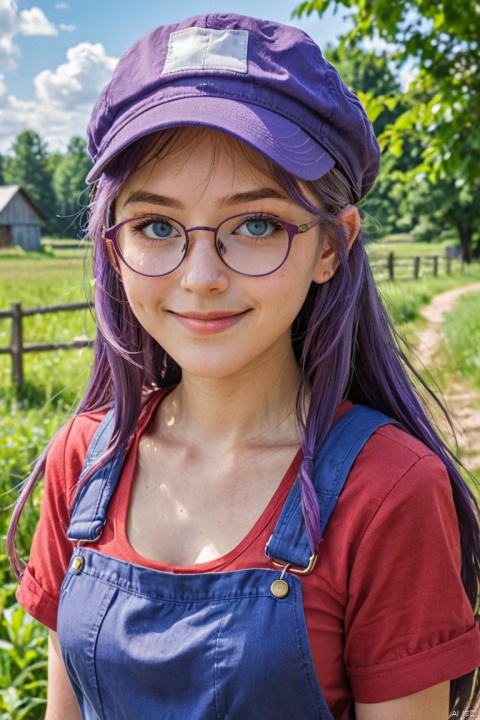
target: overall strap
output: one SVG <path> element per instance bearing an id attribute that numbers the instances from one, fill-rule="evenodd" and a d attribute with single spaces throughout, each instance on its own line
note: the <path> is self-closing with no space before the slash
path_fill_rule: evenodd
<path id="1" fill-rule="evenodd" d="M 107 463 L 96 471 L 80 490 L 73 505 L 70 525 L 67 531 L 67 536 L 70 540 L 92 542 L 98 540 L 106 521 L 106 512 L 117 483 L 124 459 L 125 450 L 122 450 Z M 95 433 L 89 446 L 78 482 L 80 485 L 89 469 L 106 450 L 110 441 L 113 431 L 115 418 L 115 412 L 113 407 L 101 422 Z"/>
<path id="2" fill-rule="evenodd" d="M 319 502 L 321 530 L 323 534 L 356 457 L 372 434 L 381 426 L 394 422 L 383 414 L 366 406 L 356 405 L 344 414 L 334 425 L 328 434 L 314 462 L 314 487 Z M 300 484 L 297 478 L 283 509 L 274 531 L 267 544 L 265 551 L 269 558 L 304 569 L 310 566 L 312 554 L 308 542 L 305 524 L 302 511 Z"/>

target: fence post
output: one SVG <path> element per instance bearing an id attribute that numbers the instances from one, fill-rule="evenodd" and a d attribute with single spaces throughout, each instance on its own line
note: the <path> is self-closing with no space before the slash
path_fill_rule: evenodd
<path id="1" fill-rule="evenodd" d="M 447 255 L 446 262 L 446 270 L 447 274 L 450 274 L 451 272 L 452 259 L 448 256 Z"/>
<path id="2" fill-rule="evenodd" d="M 393 281 L 394 279 L 394 254 L 395 253 L 391 252 L 388 254 L 387 263 L 387 267 L 389 276 L 389 280 Z"/>
<path id="3" fill-rule="evenodd" d="M 13 380 L 18 396 L 20 395 L 23 383 L 23 350 L 22 307 L 21 303 L 15 302 L 11 304 L 12 312 L 11 347 Z"/>
<path id="4" fill-rule="evenodd" d="M 433 261 L 433 273 L 436 278 L 438 275 L 438 256 L 434 256 Z"/>
<path id="5" fill-rule="evenodd" d="M 414 278 L 417 279 L 419 278 L 420 264 L 420 256 L 419 258 L 418 256 L 414 258 Z"/>

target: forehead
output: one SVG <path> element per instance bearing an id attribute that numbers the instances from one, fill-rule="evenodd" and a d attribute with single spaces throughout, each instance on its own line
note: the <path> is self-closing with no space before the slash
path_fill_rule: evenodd
<path id="1" fill-rule="evenodd" d="M 175 189 L 190 188 L 196 184 L 212 187 L 228 186 L 230 191 L 241 185 L 250 184 L 255 186 L 274 185 L 280 188 L 280 184 L 275 180 L 275 171 L 270 162 L 245 144 L 223 133 L 205 128 L 189 127 L 165 131 L 154 136 L 139 162 L 124 184 L 120 196 L 140 187 L 151 187 L 155 185 L 170 186 Z"/>
<path id="2" fill-rule="evenodd" d="M 268 174 L 273 171 L 273 165 L 270 161 L 245 143 L 226 133 L 212 129 L 198 126 L 186 126 L 172 129 L 154 134 L 145 156 L 147 160 L 155 156 L 160 159 L 185 152 L 191 152 L 197 147 L 207 148 L 217 154 L 225 153 L 232 158 L 241 159 L 256 167 L 260 171 Z"/>

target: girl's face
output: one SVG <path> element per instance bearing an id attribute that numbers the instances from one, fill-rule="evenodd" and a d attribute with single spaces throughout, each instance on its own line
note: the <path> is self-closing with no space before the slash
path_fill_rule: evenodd
<path id="1" fill-rule="evenodd" d="M 212 231 L 200 229 L 190 232 L 190 245 L 183 263 L 169 275 L 151 278 L 136 274 L 120 261 L 119 268 L 129 303 L 139 321 L 186 373 L 205 378 L 225 378 L 277 363 L 295 363 L 290 340 L 292 323 L 300 310 L 312 281 L 323 282 L 331 275 L 331 256 L 323 258 L 320 230 L 316 227 L 294 238 L 290 253 L 284 265 L 272 274 L 261 277 L 243 276 L 228 268 L 217 254 Z M 165 158 L 152 158 L 129 177 L 116 202 L 115 222 L 147 215 L 177 219 L 186 228 L 201 226 L 215 227 L 230 216 L 252 212 L 273 215 L 296 225 L 311 222 L 315 217 L 292 201 L 275 181 L 257 170 L 249 159 L 254 153 L 249 150 L 239 153 L 237 142 L 226 136 L 207 131 L 200 133 L 186 129 L 179 132 L 180 140 Z"/>

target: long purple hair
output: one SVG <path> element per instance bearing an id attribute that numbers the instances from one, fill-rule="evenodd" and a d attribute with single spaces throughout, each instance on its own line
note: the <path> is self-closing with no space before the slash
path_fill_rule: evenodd
<path id="1" fill-rule="evenodd" d="M 378 294 L 366 255 L 362 230 L 348 254 L 345 231 L 337 214 L 351 202 L 348 184 L 341 173 L 335 168 L 319 180 L 303 184 L 315 201 L 308 200 L 297 180 L 265 159 L 248 152 L 248 159 L 259 170 L 274 177 L 300 206 L 322 218 L 324 232 L 337 253 L 339 267 L 329 282 L 311 287 L 292 329 L 293 347 L 304 377 L 297 400 L 297 413 L 304 459 L 300 468 L 303 510 L 310 546 L 314 553 L 321 538 L 321 520 L 312 483 L 313 461 L 331 426 L 338 406 L 344 398 L 373 407 L 399 422 L 407 431 L 420 440 L 445 463 L 450 477 L 461 535 L 462 580 L 473 609 L 478 613 L 480 568 L 479 510 L 472 493 L 460 474 L 458 461 L 440 437 L 429 419 L 422 396 L 426 394 L 438 402 L 406 357 Z M 127 178 L 139 165 L 139 159 L 165 155 L 182 134 L 177 129 L 160 133 L 153 146 L 150 138 L 140 139 L 114 160 L 99 181 L 90 208 L 88 234 L 94 243 L 95 305 L 97 332 L 94 349 L 94 362 L 90 381 L 76 414 L 91 411 L 115 402 L 116 422 L 111 445 L 95 467 L 104 463 L 125 445 L 135 430 L 142 407 L 151 392 L 180 382 L 182 369 L 140 325 L 130 309 L 121 281 L 110 260 L 102 236 L 104 225 L 112 223 L 114 202 Z M 37 481 L 44 473 L 49 445 L 38 461 L 22 492 L 13 515 L 7 538 L 7 548 L 15 575 L 20 581 L 25 566 L 16 550 L 14 540 L 20 514 Z M 451 682 L 451 712 L 466 710 L 472 697 L 477 697 L 480 679 L 472 673 Z M 311 389 L 309 409 L 305 414 L 305 389 Z M 246 152 L 239 143 L 236 152 Z"/>

